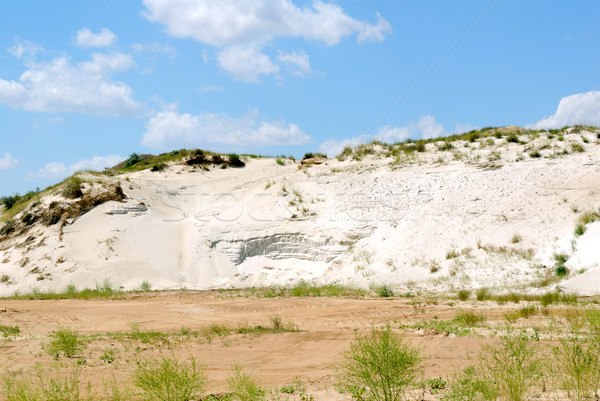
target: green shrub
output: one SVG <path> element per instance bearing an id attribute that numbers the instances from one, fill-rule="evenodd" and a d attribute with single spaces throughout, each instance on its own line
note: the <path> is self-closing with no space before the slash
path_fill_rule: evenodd
<path id="1" fill-rule="evenodd" d="M 377 401 L 393 401 L 403 399 L 405 393 L 415 382 L 420 373 L 420 364 L 421 360 L 418 349 L 405 342 L 402 337 L 393 334 L 389 326 L 381 332 L 373 329 L 370 335 L 363 335 L 358 334 L 350 346 L 349 350 L 343 353 L 344 361 L 340 367 L 340 386 L 342 390 L 355 394 L 362 393 L 365 399 Z"/>
<path id="2" fill-rule="evenodd" d="M 139 362 L 136 369 L 133 374 L 134 382 L 135 386 L 140 389 L 147 400 L 158 401 L 189 401 L 198 399 L 205 390 L 208 379 L 203 367 L 192 358 L 187 364 L 174 359 L 163 358 L 157 359 L 149 359 Z"/>
<path id="3" fill-rule="evenodd" d="M 469 299 L 471 295 L 471 291 L 467 290 L 459 290 L 457 294 L 457 298 L 462 301 L 465 301 Z"/>
<path id="4" fill-rule="evenodd" d="M 379 296 L 385 298 L 394 296 L 394 293 L 390 286 L 387 283 L 376 288 L 376 291 Z"/>
<path id="5" fill-rule="evenodd" d="M 502 339 L 501 343 L 497 345 L 483 345 L 479 360 L 479 368 L 485 379 L 502 399 L 509 401 L 522 401 L 536 383 L 537 384 L 542 375 L 543 367 L 538 348 L 524 333 L 518 335 L 510 335 Z"/>
<path id="6" fill-rule="evenodd" d="M 282 160 L 278 158 L 276 160 L 276 164 L 281 165 L 281 166 L 285 165 L 285 162 Z"/>
<path id="7" fill-rule="evenodd" d="M 148 280 L 144 280 L 141 284 L 139 290 L 142 292 L 146 292 L 150 291 L 152 287 L 149 281 Z"/>
<path id="8" fill-rule="evenodd" d="M 159 172 L 164 170 L 167 166 L 165 163 L 157 163 L 153 165 L 151 169 L 152 172 Z"/>
<path id="9" fill-rule="evenodd" d="M 36 379 L 29 377 L 23 378 L 19 377 L 19 374 L 14 372 L 7 374 L 4 378 L 5 389 L 4 394 L 7 401 L 80 401 L 89 400 L 89 398 L 83 396 L 80 391 L 80 382 L 78 372 L 76 369 L 71 374 L 67 375 L 61 372 L 57 372 L 56 377 L 45 377 L 40 373 Z"/>
<path id="10" fill-rule="evenodd" d="M 580 153 L 585 152 L 585 149 L 583 145 L 578 143 L 575 143 L 571 144 L 571 151 L 575 152 L 579 152 Z"/>
<path id="11" fill-rule="evenodd" d="M 557 372 L 562 379 L 562 386 L 567 392 L 569 399 L 581 400 L 594 398 L 597 394 L 600 384 L 600 369 L 598 347 L 599 345 L 594 342 L 591 343 L 575 335 L 571 335 L 568 339 L 562 339 L 559 347 L 554 348 Z"/>
<path id="12" fill-rule="evenodd" d="M 8 210 L 12 208 L 19 200 L 21 198 L 20 195 L 16 194 L 15 195 L 3 197 L 2 202 L 6 210 Z"/>
<path id="13" fill-rule="evenodd" d="M 259 401 L 266 400 L 265 392 L 256 378 L 249 374 L 243 371 L 241 367 L 235 365 L 234 370 L 227 380 L 229 387 L 229 389 L 235 399 L 241 401 Z"/>
<path id="14" fill-rule="evenodd" d="M 0 331 L 3 335 L 3 337 L 15 336 L 19 334 L 20 334 L 20 328 L 17 326 L 12 326 L 0 325 Z"/>
<path id="15" fill-rule="evenodd" d="M 473 327 L 486 320 L 485 316 L 479 315 L 471 311 L 459 311 L 454 318 L 454 322 L 470 327 Z"/>
<path id="16" fill-rule="evenodd" d="M 83 181 L 78 177 L 75 176 L 68 179 L 65 183 L 62 192 L 62 194 L 65 198 L 74 199 L 81 197 L 83 194 L 81 188 Z"/>
<path id="17" fill-rule="evenodd" d="M 127 168 L 132 166 L 142 161 L 141 156 L 134 152 L 129 157 L 125 162 L 124 167 Z"/>
<path id="18" fill-rule="evenodd" d="M 77 332 L 67 327 L 60 327 L 48 336 L 53 339 L 47 344 L 44 347 L 47 353 L 58 358 L 62 352 L 66 358 L 70 358 L 76 355 L 83 350 L 85 344 L 84 343 Z"/>
<path id="19" fill-rule="evenodd" d="M 238 154 L 233 153 L 228 155 L 229 159 L 229 164 L 234 167 L 243 167 L 246 165 L 245 164 L 240 158 Z"/>
<path id="20" fill-rule="evenodd" d="M 461 373 L 452 378 L 448 385 L 448 390 L 441 399 L 444 401 L 491 401 L 497 399 L 497 392 L 488 381 L 478 376 L 474 367 L 468 367 Z"/>
<path id="21" fill-rule="evenodd" d="M 586 228 L 584 225 L 580 224 L 576 226 L 575 231 L 575 236 L 580 236 L 584 234 L 586 230 Z"/>
<path id="22" fill-rule="evenodd" d="M 482 301 L 489 300 L 491 297 L 489 290 L 487 287 L 483 287 L 476 290 L 476 298 L 478 301 Z"/>

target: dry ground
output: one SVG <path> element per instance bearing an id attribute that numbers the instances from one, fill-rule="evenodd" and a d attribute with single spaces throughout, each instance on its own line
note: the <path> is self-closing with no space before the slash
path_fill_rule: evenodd
<path id="1" fill-rule="evenodd" d="M 348 399 L 335 391 L 335 365 L 341 360 L 340 352 L 347 348 L 356 331 L 388 323 L 405 334 L 408 340 L 422 348 L 424 359 L 424 380 L 439 377 L 449 379 L 454 372 L 473 363 L 468 358 L 475 356 L 482 344 L 493 342 L 509 322 L 504 315 L 522 305 L 445 299 L 423 298 L 311 298 L 307 297 L 265 298 L 230 297 L 227 293 L 207 292 L 161 292 L 133 295 L 120 299 L 98 300 L 32 300 L 26 301 L 0 300 L 0 325 L 19 326 L 21 335 L 0 340 L 0 370 L 31 369 L 35 366 L 47 366 L 58 363 L 41 349 L 48 340 L 48 335 L 59 326 L 66 326 L 91 337 L 81 356 L 87 362 L 79 367 L 83 379 L 96 384 L 115 376 L 119 381 L 128 382 L 130 370 L 140 358 L 162 354 L 185 358 L 191 354 L 204 363 L 212 380 L 209 387 L 214 392 L 227 391 L 226 378 L 234 364 L 240 364 L 256 375 L 265 386 L 274 389 L 291 382 L 296 376 L 306 383 L 316 399 Z M 276 315 L 295 324 L 300 331 L 294 332 L 215 336 L 171 335 L 168 339 L 145 342 L 135 339 L 92 335 L 111 333 L 130 333 L 136 323 L 139 329 L 163 332 L 179 332 L 183 327 L 192 331 L 205 329 L 213 324 L 235 327 L 241 324 L 271 326 L 270 318 Z M 400 327 L 426 321 L 452 320 L 459 311 L 469 309 L 487 318 L 486 322 L 465 337 L 432 330 L 420 330 Z M 543 343 L 552 343 L 559 337 L 567 306 L 555 306 L 528 318 L 521 318 L 511 326 L 536 328 Z M 114 352 L 114 363 L 108 364 L 99 358 L 108 350 Z M 68 366 L 75 365 L 77 358 L 68 359 L 61 357 L 58 362 Z"/>

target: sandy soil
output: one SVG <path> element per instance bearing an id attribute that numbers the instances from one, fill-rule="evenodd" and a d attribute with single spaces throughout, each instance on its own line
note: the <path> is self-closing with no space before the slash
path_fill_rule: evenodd
<path id="1" fill-rule="evenodd" d="M 13 340 L 4 339 L 0 347 L 0 370 L 30 369 L 37 364 L 52 364 L 54 359 L 42 351 L 42 344 L 48 340 L 47 335 L 61 325 L 70 327 L 84 334 L 99 334 L 109 332 L 129 332 L 135 323 L 148 330 L 173 332 L 185 327 L 196 331 L 214 323 L 235 326 L 241 323 L 269 326 L 271 316 L 277 315 L 296 324 L 301 331 L 258 335 L 233 335 L 214 339 L 210 342 L 203 338 L 178 339 L 170 343 L 144 343 L 132 340 L 98 339 L 91 341 L 82 355 L 88 362 L 79 368 L 84 379 L 96 384 L 115 376 L 119 381 L 127 381 L 135 361 L 149 356 L 168 355 L 184 358 L 193 355 L 205 364 L 212 379 L 211 391 L 226 391 L 226 378 L 234 364 L 239 364 L 253 372 L 264 385 L 274 389 L 288 383 L 296 377 L 307 383 L 317 399 L 346 399 L 335 391 L 335 366 L 340 360 L 340 352 L 347 348 L 357 330 L 362 331 L 388 323 L 405 335 L 409 341 L 422 348 L 424 359 L 424 379 L 442 377 L 447 380 L 456 371 L 473 363 L 468 359 L 478 352 L 482 344 L 496 341 L 492 331 L 485 335 L 462 337 L 421 330 L 397 329 L 401 325 L 434 319 L 447 320 L 453 318 L 458 310 L 466 307 L 486 316 L 489 324 L 506 325 L 502 314 L 517 306 L 509 304 L 501 306 L 491 302 L 460 302 L 449 300 L 318 298 L 282 298 L 268 299 L 224 298 L 214 293 L 175 292 L 133 296 L 129 299 L 104 300 L 18 301 L 0 301 L 0 325 L 20 326 L 21 335 Z M 108 365 L 99 359 L 105 350 L 115 350 L 115 363 Z M 527 320 L 527 325 L 543 327 L 547 317 L 535 316 Z M 63 364 L 73 364 L 77 360 L 61 358 Z"/>

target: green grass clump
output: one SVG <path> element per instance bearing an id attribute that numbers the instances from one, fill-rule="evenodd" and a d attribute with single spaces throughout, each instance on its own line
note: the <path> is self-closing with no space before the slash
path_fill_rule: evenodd
<path id="1" fill-rule="evenodd" d="M 457 294 L 457 298 L 462 301 L 465 301 L 469 299 L 471 295 L 471 291 L 467 290 L 459 290 Z"/>
<path id="2" fill-rule="evenodd" d="M 454 322 L 458 325 L 463 325 L 469 327 L 474 327 L 478 325 L 482 322 L 486 320 L 485 316 L 479 315 L 471 311 L 467 310 L 468 311 L 459 311 L 454 318 Z"/>
<path id="3" fill-rule="evenodd" d="M 381 401 L 393 401 L 403 399 L 406 392 L 415 384 L 420 372 L 421 359 L 419 350 L 408 343 L 401 337 L 393 333 L 388 325 L 386 329 L 379 331 L 373 329 L 369 335 L 357 335 L 355 339 L 350 345 L 350 349 L 343 353 L 344 360 L 340 366 L 339 384 L 342 390 L 351 394 L 355 397 L 359 395 L 363 397 L 358 399 Z"/>
<path id="4" fill-rule="evenodd" d="M 571 334 L 568 338 L 562 339 L 559 346 L 554 348 L 555 362 L 556 369 L 562 379 L 562 386 L 567 392 L 569 399 L 576 400 L 593 399 L 597 394 L 600 387 L 600 365 L 598 362 L 600 358 L 600 345 L 592 341 L 592 342 L 575 334 Z"/>
<path id="5" fill-rule="evenodd" d="M 81 185 L 82 187 L 83 182 L 80 177 L 74 176 L 66 180 L 63 187 L 62 194 L 65 198 L 72 199 L 80 198 L 83 194 L 81 190 Z"/>
<path id="6" fill-rule="evenodd" d="M 18 326 L 14 326 L 0 325 L 0 331 L 3 335 L 3 337 L 15 336 L 19 334 L 20 334 L 20 329 Z"/>
<path id="7" fill-rule="evenodd" d="M 266 393 L 256 378 L 252 375 L 245 372 L 241 367 L 236 365 L 233 371 L 227 380 L 231 394 L 233 395 L 234 399 L 241 401 L 261 401 L 266 400 Z"/>
<path id="8" fill-rule="evenodd" d="M 279 158 L 276 159 L 276 164 L 280 165 L 281 166 L 285 165 L 285 162 Z"/>
<path id="9" fill-rule="evenodd" d="M 383 298 L 392 297 L 394 296 L 394 293 L 392 289 L 388 284 L 384 284 L 375 288 L 375 290 L 378 295 L 379 296 Z"/>
<path id="10" fill-rule="evenodd" d="M 163 357 L 158 359 L 149 359 L 138 362 L 137 367 L 133 374 L 134 383 L 142 392 L 144 399 L 155 401 L 189 401 L 199 399 L 204 392 L 207 384 L 209 380 L 202 365 L 198 363 L 193 357 L 187 362 L 181 362 L 176 359 L 172 359 Z"/>
<path id="11" fill-rule="evenodd" d="M 67 327 L 60 327 L 49 335 L 51 341 L 43 346 L 47 353 L 57 358 L 63 353 L 65 357 L 70 358 L 76 355 L 82 351 L 85 345 L 85 344 L 80 335 L 75 331 Z"/>
<path id="12" fill-rule="evenodd" d="M 19 372 L 12 372 L 7 374 L 4 378 L 4 394 L 7 401 L 88 401 L 90 398 L 81 393 L 79 376 L 77 370 L 76 370 L 67 375 L 62 372 L 57 372 L 56 377 L 46 377 L 41 374 L 35 378 L 29 377 L 20 377 Z"/>
<path id="13" fill-rule="evenodd" d="M 496 390 L 489 382 L 478 375 L 476 369 L 472 366 L 467 368 L 462 372 L 454 376 L 450 381 L 448 385 L 448 391 L 440 399 L 444 401 L 487 401 L 496 400 L 498 395 Z"/>
<path id="14" fill-rule="evenodd" d="M 538 384 L 543 372 L 543 365 L 538 346 L 524 334 L 506 336 L 498 345 L 484 345 L 479 356 L 478 367 L 486 381 L 491 387 L 494 393 L 498 394 L 503 399 L 509 401 L 523 401 L 534 385 Z"/>
<path id="15" fill-rule="evenodd" d="M 477 289 L 475 295 L 477 300 L 479 301 L 483 301 L 491 299 L 491 295 L 489 290 L 487 287 L 484 287 Z"/>

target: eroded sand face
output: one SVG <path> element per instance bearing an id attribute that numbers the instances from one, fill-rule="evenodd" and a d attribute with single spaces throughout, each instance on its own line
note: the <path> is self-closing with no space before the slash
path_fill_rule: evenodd
<path id="1" fill-rule="evenodd" d="M 106 281 L 127 290 L 138 288 L 145 279 L 155 289 L 202 289 L 294 284 L 301 280 L 360 286 L 390 284 L 398 291 L 453 292 L 462 288 L 494 287 L 500 290 L 521 289 L 554 274 L 554 254 L 566 253 L 573 278 L 560 284 L 564 289 L 585 295 L 600 292 L 600 254 L 596 245 L 600 240 L 600 223 L 592 223 L 584 235 L 576 238 L 573 231 L 579 213 L 600 206 L 600 147 L 593 142 L 595 134 L 568 134 L 563 141 L 541 137 L 526 145 L 507 143 L 505 139 L 492 139 L 495 144 L 460 142 L 450 151 L 440 151 L 435 144 L 414 159 L 395 165 L 390 157 L 367 156 L 361 161 L 330 160 L 323 164 L 299 169 L 297 164 L 278 165 L 273 159 L 249 159 L 246 168 L 205 171 L 175 164 L 162 173 L 147 171 L 104 179 L 120 182 L 127 199 L 123 202 L 105 202 L 64 227 L 61 237 L 58 225 L 34 228 L 24 236 L 0 243 L 0 272 L 10 279 L 0 284 L 0 295 L 10 295 L 17 291 L 61 291 L 71 283 L 80 288 L 100 286 Z M 584 146 L 585 152 L 552 157 L 573 144 Z M 530 158 L 525 148 L 536 145 L 546 157 Z M 583 135 L 593 138 L 583 144 Z"/>

